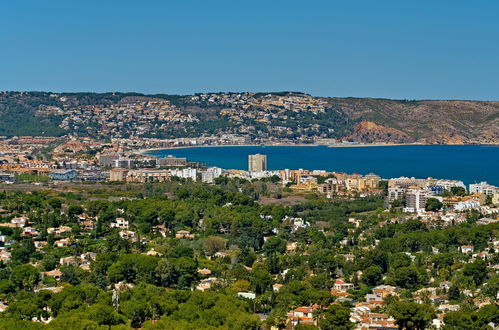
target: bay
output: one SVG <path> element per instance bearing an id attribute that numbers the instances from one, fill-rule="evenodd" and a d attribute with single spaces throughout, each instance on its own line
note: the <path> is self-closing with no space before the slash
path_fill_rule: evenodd
<path id="1" fill-rule="evenodd" d="M 486 181 L 491 184 L 499 185 L 499 147 L 483 145 L 400 145 L 402 146 L 356 147 L 297 146 L 263 146 L 207 147 L 177 148 L 151 151 L 147 154 L 165 158 L 168 154 L 179 157 L 186 157 L 191 161 L 202 162 L 210 166 L 216 166 L 227 169 L 242 169 L 247 170 L 247 155 L 256 153 L 267 154 L 268 170 L 289 169 L 320 169 L 331 171 L 366 174 L 375 173 L 384 178 L 389 178 L 403 176 L 425 178 L 429 177 L 462 180 L 466 184 L 477 182 Z"/>

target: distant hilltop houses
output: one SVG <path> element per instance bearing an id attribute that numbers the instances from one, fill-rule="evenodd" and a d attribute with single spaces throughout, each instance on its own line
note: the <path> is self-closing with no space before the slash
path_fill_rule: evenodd
<path id="1" fill-rule="evenodd" d="M 0 130 L 9 137 L 18 136 L 18 143 L 46 143 L 58 136 L 71 136 L 92 137 L 100 139 L 177 139 L 196 140 L 216 144 L 270 144 L 274 143 L 289 144 L 316 143 L 324 144 L 349 143 L 414 143 L 437 144 L 497 144 L 499 140 L 498 132 L 494 129 L 499 123 L 495 115 L 499 106 L 493 102 L 459 101 L 418 101 L 360 98 L 317 97 L 298 92 L 242 93 L 203 93 L 192 95 L 144 95 L 137 93 L 84 93 L 0 92 L 0 114 L 7 113 L 13 109 L 23 109 L 15 115 L 19 117 L 18 125 L 13 127 L 7 123 L 0 123 Z M 453 119 L 457 116 L 461 118 L 458 126 Z M 40 121 L 44 123 L 43 127 L 31 123 Z M 19 135 L 33 135 L 23 138 Z M 442 125 L 431 125 L 436 122 Z"/>

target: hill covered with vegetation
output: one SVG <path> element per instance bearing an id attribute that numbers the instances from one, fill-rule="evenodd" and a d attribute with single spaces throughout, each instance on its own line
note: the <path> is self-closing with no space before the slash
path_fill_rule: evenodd
<path id="1" fill-rule="evenodd" d="M 58 136 L 70 133 L 82 136 L 167 138 L 232 135 L 244 137 L 247 142 L 299 142 L 312 143 L 322 139 L 334 139 L 370 143 L 382 142 L 391 143 L 407 143 L 416 142 L 438 144 L 496 143 L 499 139 L 499 102 L 465 101 L 415 101 L 363 98 L 321 98 L 294 92 L 268 93 L 212 93 L 180 96 L 163 94 L 147 95 L 135 93 L 64 93 L 30 92 L 1 92 L 0 97 L 0 135 L 27 135 Z"/>

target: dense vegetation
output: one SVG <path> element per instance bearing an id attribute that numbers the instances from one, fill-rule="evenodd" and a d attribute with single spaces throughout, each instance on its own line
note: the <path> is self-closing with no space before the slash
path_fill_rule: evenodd
<path id="1" fill-rule="evenodd" d="M 437 313 L 430 303 L 412 303 L 416 290 L 447 281 L 454 283 L 448 293 L 451 302 L 461 305 L 462 310 L 445 315 L 448 329 L 478 328 L 497 321 L 498 310 L 495 305 L 477 310 L 463 291 L 480 289 L 480 296 L 495 299 L 499 288 L 499 276 L 489 271 L 485 261 L 467 262 L 467 256 L 459 252 L 459 246 L 472 243 L 476 249 L 483 249 L 499 230 L 499 225 L 478 226 L 470 223 L 446 228 L 430 228 L 418 220 L 381 224 L 397 216 L 397 211 L 383 212 L 383 197 L 372 197 L 332 202 L 311 194 L 304 203 L 288 207 L 277 204 L 261 206 L 256 200 L 269 191 L 270 182 L 234 180 L 217 180 L 216 186 L 182 181 L 160 184 L 103 186 L 99 189 L 80 189 L 67 193 L 50 190 L 42 192 L 0 192 L 0 205 L 8 212 L 0 220 L 5 223 L 15 216 L 26 215 L 40 232 L 37 238 L 22 236 L 19 228 L 0 227 L 0 232 L 13 241 L 11 262 L 0 264 L 0 299 L 9 303 L 8 311 L 0 316 L 0 329 L 31 328 L 64 329 L 84 329 L 141 327 L 145 329 L 257 329 L 262 323 L 254 312 L 269 314 L 264 326 L 284 326 L 287 312 L 299 306 L 319 305 L 325 307 L 318 316 L 321 329 L 351 329 L 348 302 L 332 304 L 335 300 L 330 291 L 335 278 L 341 277 L 356 284 L 349 292 L 353 301 L 363 301 L 372 288 L 382 283 L 400 287 L 400 296 L 387 298 L 380 310 L 394 316 L 400 326 L 409 329 L 425 329 Z M 137 235 L 135 240 L 122 239 L 116 230 L 108 225 L 118 217 L 126 218 Z M 49 228 L 62 225 L 73 228 L 65 236 L 71 243 L 66 247 L 58 247 L 53 243 L 61 237 L 48 233 Z M 77 257 L 86 253 L 96 253 L 87 270 L 77 264 L 60 264 L 60 258 Z M 98 219 L 94 231 L 84 231 L 78 224 L 77 217 L 84 214 Z M 217 279 L 206 292 L 190 291 L 209 276 Z M 174 234 L 180 230 L 188 230 L 195 235 L 194 239 L 177 239 Z M 298 216 L 311 225 L 295 228 L 290 220 Z M 42 274 L 55 269 L 61 270 L 60 280 Z M 163 224 L 169 231 L 164 238 L 153 228 Z M 238 297 L 237 292 L 254 292 L 255 300 Z M 54 318 L 48 325 L 27 321 Z M 352 216 L 362 221 L 358 227 L 347 221 Z M 36 241 L 47 241 L 47 246 L 42 249 L 35 248 Z M 296 249 L 289 252 L 287 244 L 295 241 Z M 355 255 L 355 261 L 345 259 L 346 252 Z M 200 268 L 212 270 L 210 275 L 199 273 Z M 283 285 L 278 292 L 272 289 L 275 283 Z M 49 289 L 58 286 L 63 290 L 54 292 Z"/>

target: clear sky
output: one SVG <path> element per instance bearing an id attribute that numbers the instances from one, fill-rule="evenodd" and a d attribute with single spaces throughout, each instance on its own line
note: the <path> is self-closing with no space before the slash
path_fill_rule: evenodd
<path id="1" fill-rule="evenodd" d="M 320 96 L 363 96 L 405 99 L 466 99 L 499 100 L 499 0 L 344 0 L 340 1 L 302 0 L 231 1 L 205 0 L 196 1 L 112 0 L 0 0 L 0 90 L 87 91 L 133 91 L 147 93 L 185 94 L 212 91 L 301 91 Z"/>

